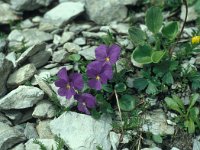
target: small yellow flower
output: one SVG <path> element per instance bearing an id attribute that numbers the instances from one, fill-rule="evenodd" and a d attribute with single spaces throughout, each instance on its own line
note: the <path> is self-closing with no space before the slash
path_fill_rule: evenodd
<path id="1" fill-rule="evenodd" d="M 195 36 L 193 37 L 192 38 L 192 42 L 191 40 L 192 44 L 196 44 L 200 43 L 200 36 Z"/>

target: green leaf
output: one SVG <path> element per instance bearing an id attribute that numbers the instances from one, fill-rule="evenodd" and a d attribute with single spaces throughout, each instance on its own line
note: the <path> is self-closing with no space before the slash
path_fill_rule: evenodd
<path id="1" fill-rule="evenodd" d="M 181 114 L 183 114 L 183 113 L 180 108 L 178 104 L 177 105 L 176 100 L 175 102 L 172 98 L 166 97 L 165 100 L 166 103 L 169 108 L 176 111 Z"/>
<path id="2" fill-rule="evenodd" d="M 137 98 L 131 95 L 125 94 L 127 95 L 123 95 L 119 100 L 119 102 L 120 108 L 124 111 L 130 111 L 134 109 L 135 107 L 136 102 Z"/>
<path id="3" fill-rule="evenodd" d="M 142 78 L 138 78 L 134 80 L 133 83 L 133 87 L 134 87 L 140 91 L 143 90 L 147 87 L 148 83 L 148 81 L 146 79 Z"/>
<path id="4" fill-rule="evenodd" d="M 147 26 L 150 31 L 154 33 L 158 33 L 161 27 L 163 22 L 163 18 L 161 9 L 158 7 L 152 6 L 154 7 L 149 8 L 146 13 L 146 16 L 145 21 Z"/>
<path id="5" fill-rule="evenodd" d="M 147 64 L 152 63 L 152 61 L 151 56 L 153 51 L 151 47 L 146 45 L 139 45 L 138 48 L 137 46 L 133 52 L 133 56 L 132 54 L 134 60 L 139 63 L 143 64 Z"/>
<path id="6" fill-rule="evenodd" d="M 73 55 L 69 55 L 68 59 L 75 62 L 79 61 L 81 57 L 79 54 L 71 54 Z"/>
<path id="7" fill-rule="evenodd" d="M 174 80 L 172 75 L 171 72 L 167 72 L 163 77 L 162 79 L 164 83 L 168 84 L 169 85 L 174 83 Z"/>
<path id="8" fill-rule="evenodd" d="M 128 30 L 130 38 L 133 42 L 135 44 L 143 44 L 145 42 L 146 38 L 146 34 L 140 29 L 135 27 L 132 27 Z"/>
<path id="9" fill-rule="evenodd" d="M 150 81 L 147 87 L 146 92 L 148 94 L 153 94 L 153 95 L 157 94 L 158 90 L 155 84 L 151 82 Z"/>
<path id="10" fill-rule="evenodd" d="M 189 110 L 189 114 L 190 118 L 194 121 L 197 121 L 199 113 L 199 109 L 196 107 L 194 107 Z"/>
<path id="11" fill-rule="evenodd" d="M 107 92 L 110 93 L 114 92 L 113 91 L 113 89 L 111 85 L 107 84 L 103 84 L 102 89 Z"/>
<path id="12" fill-rule="evenodd" d="M 181 100 L 178 96 L 174 95 L 172 95 L 172 99 L 178 104 L 179 108 L 183 110 L 184 111 L 185 111 L 185 107 L 184 106 L 183 100 Z"/>
<path id="13" fill-rule="evenodd" d="M 192 94 L 191 98 L 190 99 L 190 104 L 188 110 L 193 107 L 197 100 L 198 100 L 199 96 L 199 94 Z"/>
<path id="14" fill-rule="evenodd" d="M 153 140 L 157 143 L 161 144 L 163 141 L 161 136 L 159 135 L 154 135 L 153 133 Z"/>
<path id="15" fill-rule="evenodd" d="M 122 92 L 126 91 L 126 85 L 123 83 L 119 83 L 117 84 L 116 84 L 114 88 L 115 88 L 116 92 Z"/>
<path id="16" fill-rule="evenodd" d="M 151 58 L 153 63 L 158 63 L 162 58 L 165 54 L 165 51 L 153 51 Z"/>
<path id="17" fill-rule="evenodd" d="M 190 120 L 186 120 L 184 123 L 184 126 L 187 128 L 189 133 L 194 133 L 195 131 L 195 125 L 193 120 L 192 119 L 188 119 Z"/>
<path id="18" fill-rule="evenodd" d="M 165 26 L 162 28 L 162 32 L 164 36 L 170 40 L 171 40 L 175 39 L 178 33 L 179 29 L 179 23 L 175 21 L 171 21 L 173 22 L 170 22 Z"/>

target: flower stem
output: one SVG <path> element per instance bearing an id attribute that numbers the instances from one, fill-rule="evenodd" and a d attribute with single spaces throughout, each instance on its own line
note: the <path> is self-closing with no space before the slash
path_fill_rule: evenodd
<path id="1" fill-rule="evenodd" d="M 118 96 L 116 90 L 114 90 L 115 95 L 117 103 L 118 111 L 119 111 L 119 115 L 121 123 L 121 129 L 122 133 L 120 137 L 120 141 L 122 141 L 123 134 L 124 132 L 123 127 L 123 123 L 121 110 L 119 105 L 119 101 Z"/>
<path id="2" fill-rule="evenodd" d="M 169 55 L 171 56 L 176 45 L 180 39 L 182 34 L 187 20 L 188 12 L 188 7 L 187 0 L 183 0 L 183 4 L 185 5 L 186 11 L 185 17 L 184 20 L 180 33 L 177 38 L 176 42 L 169 50 Z"/>

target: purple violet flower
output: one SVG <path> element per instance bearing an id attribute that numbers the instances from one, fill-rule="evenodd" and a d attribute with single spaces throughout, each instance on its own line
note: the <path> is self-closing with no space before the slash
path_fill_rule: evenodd
<path id="1" fill-rule="evenodd" d="M 107 64 L 103 64 L 102 62 L 94 61 L 92 62 L 91 63 L 87 65 L 87 76 L 91 79 L 88 82 L 89 87 L 94 88 L 92 89 L 100 90 L 102 86 L 102 84 L 108 83 L 107 82 L 107 80 L 112 78 L 112 74 L 113 74 L 112 70 L 112 66 Z"/>
<path id="2" fill-rule="evenodd" d="M 107 46 L 103 44 L 102 44 L 96 48 L 95 51 L 96 60 L 102 62 L 109 64 L 112 64 L 110 65 L 117 63 L 115 62 L 119 59 L 121 48 L 116 44 L 114 44 L 110 46 Z"/>
<path id="3" fill-rule="evenodd" d="M 81 95 L 76 94 L 74 97 L 78 102 L 78 110 L 81 112 L 88 114 L 90 114 L 90 110 L 89 112 L 88 107 L 89 109 L 97 107 L 96 106 L 96 101 L 95 97 L 90 94 L 86 93 L 85 93 Z"/>
<path id="4" fill-rule="evenodd" d="M 68 76 L 66 68 L 65 67 L 63 68 L 59 71 L 57 75 L 59 78 L 56 82 L 55 80 L 55 84 L 58 88 L 59 86 L 58 93 L 60 96 L 64 96 L 68 99 L 70 99 L 72 96 L 76 94 L 77 90 L 81 90 L 82 89 L 84 85 L 82 77 L 83 76 L 79 73 L 73 73 Z"/>

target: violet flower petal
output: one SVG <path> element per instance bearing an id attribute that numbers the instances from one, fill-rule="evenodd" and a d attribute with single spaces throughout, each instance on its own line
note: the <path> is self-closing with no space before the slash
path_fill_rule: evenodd
<path id="1" fill-rule="evenodd" d="M 100 61 L 105 61 L 106 57 L 108 56 L 107 51 L 108 47 L 105 45 L 102 44 L 96 48 L 95 51 L 95 55 L 97 60 Z"/>
<path id="2" fill-rule="evenodd" d="M 92 79 L 88 81 L 88 83 L 89 87 L 97 90 L 100 90 L 102 86 L 100 80 L 94 79 Z"/>
<path id="3" fill-rule="evenodd" d="M 96 104 L 96 100 L 94 96 L 90 94 L 86 93 L 84 93 L 83 96 L 84 99 L 87 107 L 90 108 L 95 108 Z"/>
<path id="4" fill-rule="evenodd" d="M 57 74 L 57 76 L 61 79 L 65 80 L 67 82 L 68 81 L 68 77 L 66 68 L 64 67 L 60 70 L 59 71 Z"/>
<path id="5" fill-rule="evenodd" d="M 67 84 L 67 82 L 66 81 L 62 79 L 59 79 L 55 81 L 55 85 L 58 87 L 65 88 Z"/>
<path id="6" fill-rule="evenodd" d="M 67 91 L 66 88 L 59 88 L 58 90 L 58 94 L 61 96 L 66 96 L 67 95 Z"/>
<path id="7" fill-rule="evenodd" d="M 94 69 L 92 70 L 96 71 L 97 74 L 101 72 L 102 67 L 103 63 L 98 61 L 94 61 L 90 63 L 87 65 L 87 70 Z"/>
<path id="8" fill-rule="evenodd" d="M 76 91 L 75 93 L 74 89 L 70 88 L 71 89 L 66 89 L 66 99 L 70 99 L 74 94 L 75 96 Z"/>
<path id="9" fill-rule="evenodd" d="M 110 63 L 112 64 L 117 63 L 115 62 L 119 59 L 121 48 L 116 44 L 114 44 L 110 46 L 109 49 L 108 54 L 110 59 Z"/>
<path id="10" fill-rule="evenodd" d="M 73 73 L 70 77 L 72 81 L 74 88 L 80 90 L 83 88 L 84 84 L 82 76 L 80 73 Z"/>
<path id="11" fill-rule="evenodd" d="M 81 112 L 85 113 L 89 115 L 90 113 L 86 106 L 82 104 L 84 103 L 80 102 L 78 104 L 78 110 Z"/>
<path id="12" fill-rule="evenodd" d="M 107 64 L 105 64 L 102 69 L 104 71 L 102 72 L 107 78 L 108 79 L 112 79 L 113 73 L 112 66 Z"/>

